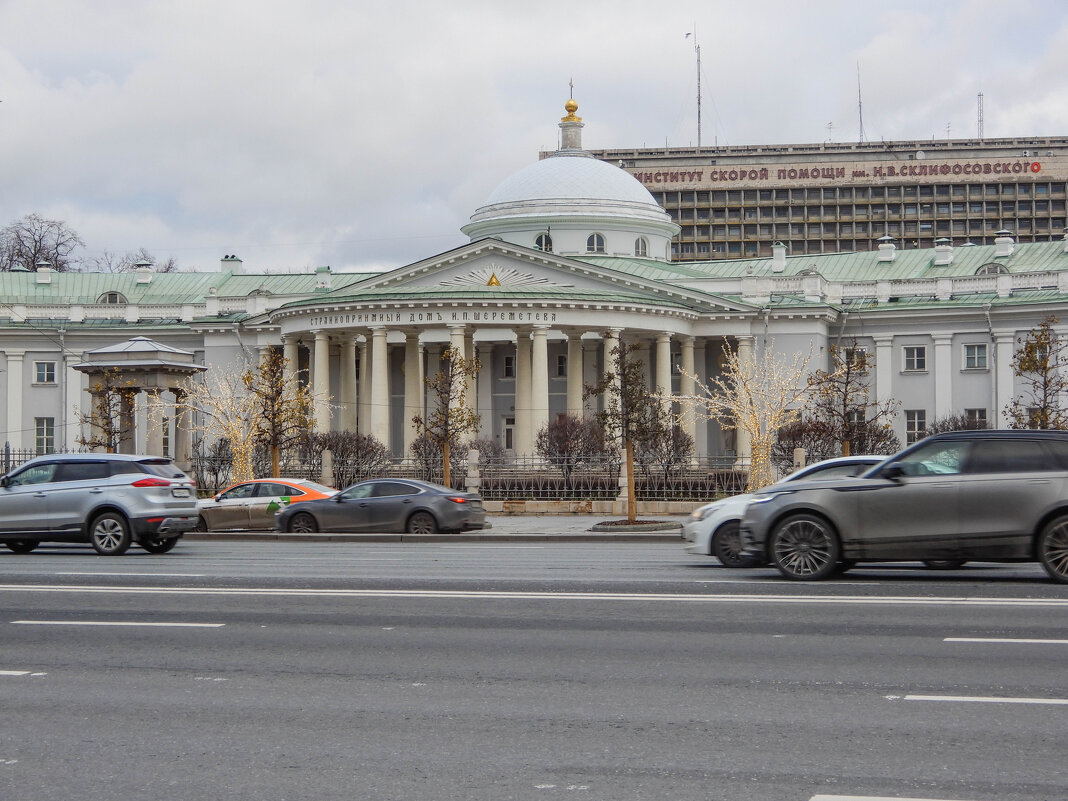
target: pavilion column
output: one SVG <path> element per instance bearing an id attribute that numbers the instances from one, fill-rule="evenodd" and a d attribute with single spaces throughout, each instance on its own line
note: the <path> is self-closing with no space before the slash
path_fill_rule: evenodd
<path id="1" fill-rule="evenodd" d="M 78 444 L 78 437 L 84 433 L 80 420 L 81 401 L 80 394 L 83 374 L 73 368 L 74 364 L 83 360 L 84 356 L 68 353 L 63 356 L 64 372 L 64 393 L 65 401 L 63 415 L 63 433 L 60 439 L 65 450 L 74 450 Z"/>
<path id="2" fill-rule="evenodd" d="M 479 413 L 478 402 L 477 386 L 479 382 L 477 375 L 471 374 L 466 377 L 465 398 L 465 402 L 467 407 L 470 412 L 475 413 Z M 465 330 L 464 345 L 464 359 L 469 367 L 476 357 L 476 353 L 472 330 Z"/>
<path id="3" fill-rule="evenodd" d="M 370 431 L 392 452 L 392 442 L 390 424 L 390 403 L 387 336 L 385 327 L 376 327 L 371 329 L 372 336 L 370 404 Z"/>
<path id="4" fill-rule="evenodd" d="M 567 348 L 566 403 L 567 415 L 580 418 L 583 414 L 583 364 L 583 343 L 581 337 L 581 332 L 572 332 L 568 333 Z"/>
<path id="5" fill-rule="evenodd" d="M 581 379 L 583 394 L 585 385 L 595 386 L 600 379 L 599 366 L 597 353 L 601 346 L 600 342 L 596 340 L 586 340 L 582 342 L 583 359 Z M 594 396 L 582 398 L 581 412 L 583 416 L 596 414 L 598 399 Z"/>
<path id="6" fill-rule="evenodd" d="M 694 349 L 695 337 L 691 336 L 683 336 L 681 340 L 681 368 L 679 397 L 687 399 L 680 402 L 681 425 L 683 432 L 692 438 L 695 444 L 695 455 L 698 451 L 697 446 L 696 417 L 693 400 L 696 391 Z"/>
<path id="7" fill-rule="evenodd" d="M 736 429 L 736 463 L 742 466 L 748 466 L 751 461 L 752 452 L 749 432 L 744 429 L 739 425 Z M 738 336 L 737 341 L 737 357 L 740 365 L 747 365 L 752 363 L 754 358 L 754 336 Z"/>
<path id="8" fill-rule="evenodd" d="M 356 343 L 354 334 L 345 334 L 341 336 L 340 353 L 340 377 L 339 397 L 340 403 L 340 429 L 347 432 L 355 432 L 357 427 L 358 407 L 356 365 Z"/>
<path id="9" fill-rule="evenodd" d="M 515 416 L 515 451 L 517 455 L 529 455 L 533 452 L 531 362 L 531 344 L 529 328 L 516 329 L 516 373 L 514 406 Z"/>
<path id="10" fill-rule="evenodd" d="M 415 416 L 424 417 L 423 395 L 423 384 L 421 378 L 421 361 L 418 331 L 407 331 L 405 335 L 404 376 L 404 454 L 409 452 L 418 435 L 418 431 L 412 420 Z"/>
<path id="11" fill-rule="evenodd" d="M 359 355 L 358 387 L 357 402 L 358 407 L 357 422 L 358 433 L 369 436 L 372 432 L 370 427 L 371 381 L 371 350 L 369 346 L 369 338 L 365 337 L 358 345 Z"/>
<path id="12" fill-rule="evenodd" d="M 934 358 L 935 420 L 948 416 L 952 411 L 952 375 L 953 369 L 952 346 L 952 335 L 935 335 L 934 340 Z"/>
<path id="13" fill-rule="evenodd" d="M 312 383 L 313 404 L 315 412 L 316 431 L 320 433 L 326 433 L 330 431 L 331 416 L 329 386 L 329 352 L 330 344 L 328 332 L 319 330 L 314 332 L 314 353 Z"/>
<path id="14" fill-rule="evenodd" d="M 5 350 L 7 361 L 6 371 L 7 381 L 7 417 L 6 421 L 7 439 L 13 449 L 21 449 L 25 447 L 23 431 L 24 363 L 25 351 L 21 351 Z"/>
<path id="15" fill-rule="evenodd" d="M 879 403 L 888 403 L 892 397 L 892 377 L 893 373 L 892 352 L 892 336 L 876 336 L 874 340 L 876 350 L 875 355 L 875 395 Z"/>
<path id="16" fill-rule="evenodd" d="M 695 451 L 698 456 L 709 455 L 708 441 L 709 437 L 708 428 L 709 424 L 708 415 L 704 411 L 704 405 L 695 407 L 694 413 L 695 419 L 695 438 L 696 442 Z M 693 350 L 695 373 L 699 380 L 707 382 L 709 378 L 707 367 L 705 340 L 696 340 Z"/>
<path id="17" fill-rule="evenodd" d="M 159 388 L 145 388 L 146 425 L 145 430 L 145 451 L 148 455 L 157 456 L 163 456 L 163 429 L 164 419 L 161 392 Z"/>
<path id="18" fill-rule="evenodd" d="M 478 343 L 477 348 L 477 357 L 482 366 L 478 380 L 478 408 L 480 416 L 478 435 L 479 439 L 490 439 L 493 435 L 493 410 L 492 375 L 493 343 Z"/>
<path id="19" fill-rule="evenodd" d="M 299 368 L 299 343 L 295 336 L 287 335 L 283 337 L 283 356 L 285 360 L 285 374 L 287 383 L 295 383 L 297 379 Z"/>
<path id="20" fill-rule="evenodd" d="M 175 399 L 174 440 L 174 460 L 178 467 L 184 471 L 188 471 L 191 467 L 192 455 L 192 411 L 188 406 L 186 400 L 187 393 L 184 389 L 177 387 L 171 389 Z"/>
<path id="21" fill-rule="evenodd" d="M 615 352 L 620 348 L 620 338 L 623 329 L 614 328 L 608 330 L 604 337 L 604 373 L 613 373 L 613 382 L 617 391 L 621 384 L 621 377 L 618 371 L 618 360 L 619 354 Z"/>
<path id="22" fill-rule="evenodd" d="M 549 407 L 547 341 L 548 326 L 533 326 L 533 332 L 531 363 L 531 408 L 530 423 L 531 433 L 530 452 L 534 451 L 534 443 L 538 433 L 549 424 Z"/>
<path id="23" fill-rule="evenodd" d="M 671 356 L 671 333 L 664 332 L 657 336 L 656 345 L 655 389 L 663 400 L 663 410 L 665 414 L 670 415 L 672 407 Z"/>

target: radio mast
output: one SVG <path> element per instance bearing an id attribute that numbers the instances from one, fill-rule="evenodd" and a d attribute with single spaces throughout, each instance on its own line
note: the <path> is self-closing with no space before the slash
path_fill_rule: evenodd
<path id="1" fill-rule="evenodd" d="M 862 102 L 861 83 L 860 76 L 859 63 L 858 61 L 857 66 L 858 103 L 859 139 L 858 137 L 858 142 L 863 143 L 865 138 L 863 120 Z"/>

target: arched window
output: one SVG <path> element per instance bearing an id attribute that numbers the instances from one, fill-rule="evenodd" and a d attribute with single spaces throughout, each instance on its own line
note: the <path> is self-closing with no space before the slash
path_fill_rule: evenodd
<path id="1" fill-rule="evenodd" d="M 1005 265 L 994 262 L 990 262 L 979 267 L 975 274 L 978 275 L 990 275 L 1007 274 L 1009 271 Z"/>
<path id="2" fill-rule="evenodd" d="M 551 236 L 547 233 L 540 233 L 535 240 L 535 249 L 547 252 L 552 252 L 552 241 Z"/>
<path id="3" fill-rule="evenodd" d="M 117 305 L 125 305 L 127 302 L 126 298 L 120 293 L 116 291 L 111 291 L 103 294 L 99 297 L 97 302 L 100 304 Z"/>
<path id="4" fill-rule="evenodd" d="M 638 257 L 648 257 L 648 240 L 644 237 L 640 237 L 635 240 L 634 255 Z"/>
<path id="5" fill-rule="evenodd" d="M 587 253 L 605 253 L 605 240 L 602 234 L 594 233 L 589 236 L 587 240 Z"/>

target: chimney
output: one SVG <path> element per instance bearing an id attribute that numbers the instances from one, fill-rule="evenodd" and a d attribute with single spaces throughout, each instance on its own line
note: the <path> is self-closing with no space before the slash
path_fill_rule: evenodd
<path id="1" fill-rule="evenodd" d="M 36 263 L 36 284 L 51 284 L 53 270 L 50 263 L 42 260 Z"/>
<path id="2" fill-rule="evenodd" d="M 772 246 L 772 272 L 776 273 L 780 273 L 784 272 L 786 265 L 786 245 L 780 241 L 776 241 Z"/>
<path id="3" fill-rule="evenodd" d="M 877 262 L 893 262 L 895 257 L 896 247 L 893 243 L 893 236 L 885 235 L 879 239 L 878 253 Z"/>
<path id="4" fill-rule="evenodd" d="M 139 261 L 134 266 L 134 271 L 136 275 L 136 284 L 147 284 L 152 282 L 152 263 L 147 261 Z"/>
<path id="5" fill-rule="evenodd" d="M 935 241 L 935 247 L 934 266 L 947 266 L 951 264 L 953 259 L 953 250 L 951 240 L 947 238 L 940 238 Z"/>
<path id="6" fill-rule="evenodd" d="M 228 270 L 236 275 L 240 275 L 244 274 L 242 260 L 236 255 L 224 255 L 221 260 L 221 268 L 224 272 Z"/>
<path id="7" fill-rule="evenodd" d="M 994 258 L 1007 257 L 1013 254 L 1015 243 L 1013 237 L 1013 232 L 1004 229 L 995 233 L 995 248 Z"/>
<path id="8" fill-rule="evenodd" d="M 321 266 L 316 268 L 315 273 L 316 277 L 315 288 L 317 290 L 328 290 L 332 288 L 331 271 L 330 266 Z"/>

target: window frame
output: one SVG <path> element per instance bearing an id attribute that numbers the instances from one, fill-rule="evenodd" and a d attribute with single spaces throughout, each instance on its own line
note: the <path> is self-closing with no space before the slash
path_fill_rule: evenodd
<path id="1" fill-rule="evenodd" d="M 586 253 L 595 254 L 606 254 L 606 242 L 605 238 L 602 234 L 594 232 L 587 237 L 586 249 Z"/>
<path id="2" fill-rule="evenodd" d="M 905 418 L 905 423 L 906 445 L 911 445 L 926 437 L 926 409 L 911 409 L 909 410 L 904 410 Z"/>
<path id="3" fill-rule="evenodd" d="M 45 385 L 53 385 L 57 383 L 56 378 L 56 361 L 42 360 L 38 361 L 34 360 L 34 384 Z M 42 377 L 42 368 L 44 368 L 44 377 Z"/>
<path id="4" fill-rule="evenodd" d="M 962 369 L 970 371 L 984 371 L 989 369 L 989 351 L 986 343 L 962 343 Z M 981 352 L 981 364 L 978 363 Z M 972 354 L 969 353 L 969 349 L 973 349 Z"/>
<path id="5" fill-rule="evenodd" d="M 927 366 L 927 345 L 902 345 L 902 372 L 913 373 L 923 373 L 928 371 Z"/>
<path id="6" fill-rule="evenodd" d="M 55 445 L 55 417 L 34 417 L 34 445 L 35 455 L 44 455 L 56 452 Z"/>

